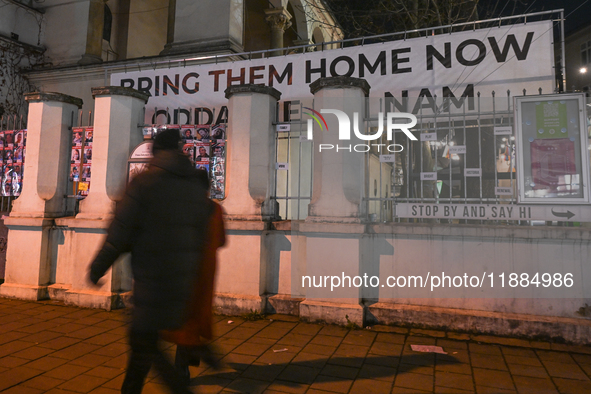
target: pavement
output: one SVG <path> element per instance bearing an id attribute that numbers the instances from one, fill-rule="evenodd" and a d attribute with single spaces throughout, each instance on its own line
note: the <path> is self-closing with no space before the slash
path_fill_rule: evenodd
<path id="1" fill-rule="evenodd" d="M 387 326 L 374 326 L 369 329 L 349 329 L 332 325 L 303 323 L 291 316 L 275 315 L 263 317 L 253 314 L 241 317 L 215 316 L 215 341 L 216 353 L 226 367 L 217 371 L 206 366 L 191 367 L 191 385 L 194 393 L 307 393 L 311 394 L 346 393 L 533 393 L 591 393 L 591 347 L 566 345 L 539 341 Z M 66 306 L 56 301 L 31 302 L 0 298 L 0 392 L 24 394 L 49 393 L 77 393 L 110 394 L 119 393 L 126 366 L 128 350 L 126 335 L 129 310 L 107 311 Z M 152 370 L 142 393 L 167 393 L 159 378 Z M 411 345 L 439 346 L 446 354 L 413 351 Z M 174 345 L 165 344 L 167 354 L 173 355 Z"/>

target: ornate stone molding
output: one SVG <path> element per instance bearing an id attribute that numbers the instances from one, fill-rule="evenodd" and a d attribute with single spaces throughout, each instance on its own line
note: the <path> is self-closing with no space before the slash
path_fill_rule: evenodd
<path id="1" fill-rule="evenodd" d="M 25 94 L 25 100 L 29 103 L 53 101 L 68 103 L 77 106 L 78 108 L 82 108 L 83 103 L 82 99 L 64 94 L 53 92 L 34 92 Z"/>
<path id="2" fill-rule="evenodd" d="M 96 87 L 91 89 L 93 98 L 97 96 L 113 95 L 126 96 L 137 98 L 143 100 L 146 104 L 150 96 L 147 94 L 131 88 L 118 86 L 107 86 L 103 87 Z"/>
<path id="3" fill-rule="evenodd" d="M 292 24 L 291 22 L 292 16 L 285 8 L 274 8 L 265 10 L 266 17 L 265 19 L 270 26 L 272 30 L 279 30 L 284 33 Z"/>
<path id="4" fill-rule="evenodd" d="M 255 93 L 266 94 L 271 96 L 278 100 L 279 100 L 281 96 L 281 92 L 274 88 L 260 85 L 250 84 L 245 84 L 241 85 L 236 85 L 228 87 L 225 91 L 225 96 L 228 100 L 232 95 L 242 93 Z"/>
<path id="5" fill-rule="evenodd" d="M 365 79 L 351 77 L 341 76 L 336 77 L 330 77 L 320 78 L 310 84 L 310 90 L 313 95 L 318 91 L 324 88 L 358 88 L 363 90 L 366 96 L 368 95 L 370 90 L 370 86 Z"/>

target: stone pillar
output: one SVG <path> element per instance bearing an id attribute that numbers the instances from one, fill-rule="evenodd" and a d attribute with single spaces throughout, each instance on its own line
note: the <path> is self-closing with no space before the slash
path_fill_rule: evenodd
<path id="1" fill-rule="evenodd" d="M 31 93 L 24 96 L 29 103 L 27 155 L 24 167 L 24 186 L 20 197 L 15 200 L 11 214 L 4 222 L 9 229 L 5 281 L 0 287 L 0 295 L 34 300 L 45 298 L 47 294 L 47 288 L 52 276 L 51 268 L 54 218 L 65 215 L 67 178 L 69 166 L 71 126 L 76 122 L 77 112 L 83 103 L 81 99 L 57 93 Z"/>
<path id="2" fill-rule="evenodd" d="M 87 32 L 86 45 L 85 53 L 81 56 L 83 57 L 77 62 L 81 65 L 93 64 L 102 62 L 102 45 L 104 21 L 104 9 L 106 0 L 90 0 L 89 8 Z"/>
<path id="3" fill-rule="evenodd" d="M 285 8 L 281 7 L 282 8 L 273 8 L 265 10 L 266 20 L 269 24 L 271 29 L 271 49 L 280 49 L 284 47 L 283 40 L 284 33 L 291 25 L 292 15 Z M 279 56 L 283 54 L 283 50 L 271 52 L 271 56 Z"/>
<path id="4" fill-rule="evenodd" d="M 336 110 L 344 112 L 349 118 L 349 130 L 340 130 L 340 123 L 335 114 L 326 112 L 322 114 L 328 126 L 321 131 L 319 127 L 315 128 L 313 137 L 314 143 L 313 193 L 309 209 L 309 215 L 304 223 L 300 223 L 298 235 L 305 237 L 305 251 L 296 263 L 297 271 L 311 277 L 318 277 L 324 275 L 339 275 L 352 278 L 362 273 L 360 263 L 365 253 L 362 242 L 365 226 L 361 223 L 364 215 L 361 203 L 364 189 L 365 153 L 355 151 L 353 147 L 358 144 L 372 143 L 358 139 L 353 131 L 354 121 L 354 112 L 358 114 L 358 130 L 363 130 L 365 99 L 369 92 L 369 86 L 365 80 L 347 77 L 320 78 L 309 86 L 314 96 L 314 109 L 320 113 L 324 110 Z M 310 321 L 323 320 L 330 323 L 345 324 L 352 322 L 362 326 L 364 319 L 364 309 L 361 303 L 362 293 L 356 288 L 338 288 L 333 292 L 326 288 L 305 287 L 306 300 L 300 304 L 300 318 Z M 340 132 L 350 132 L 350 139 L 339 139 Z M 321 143 L 325 146 L 332 145 L 333 149 L 319 150 Z"/>
<path id="5" fill-rule="evenodd" d="M 174 42 L 175 20 L 176 4 L 176 0 L 169 0 L 168 10 L 167 31 L 167 44 L 171 44 Z"/>
<path id="6" fill-rule="evenodd" d="M 138 126 L 143 123 L 143 110 L 149 96 L 134 89 L 115 86 L 91 88 L 95 103 L 92 174 L 90 193 L 80 204 L 80 211 L 76 217 L 80 219 L 110 219 L 114 211 L 116 202 L 121 199 L 125 191 L 127 176 L 127 160 L 132 150 L 142 141 L 143 137 Z"/>
<path id="7" fill-rule="evenodd" d="M 229 121 L 227 159 L 227 173 L 226 198 L 222 203 L 228 218 L 243 220 L 271 220 L 277 217 L 278 206 L 276 201 L 269 199 L 274 190 L 275 134 L 272 123 L 276 105 L 282 93 L 273 88 L 257 85 L 236 85 L 225 89 L 226 96 L 229 100 Z"/>
<path id="8" fill-rule="evenodd" d="M 309 210 L 308 222 L 360 223 L 362 216 L 361 198 L 364 186 L 363 179 L 365 153 L 355 152 L 353 148 L 356 144 L 371 142 L 358 140 L 353 131 L 354 113 L 358 113 L 359 130 L 363 130 L 363 122 L 365 110 L 365 98 L 369 93 L 370 88 L 367 82 L 362 79 L 347 77 L 330 77 L 317 79 L 310 86 L 311 91 L 314 95 L 314 109 L 319 112 L 323 109 L 333 109 L 345 112 L 349 117 L 351 127 L 350 134 L 351 140 L 339 140 L 339 122 L 334 114 L 322 114 L 327 123 L 327 130 L 322 131 L 314 125 L 314 146 L 313 193 Z M 320 144 L 332 145 L 334 149 L 319 151 Z"/>
<path id="9" fill-rule="evenodd" d="M 236 53 L 243 52 L 244 8 L 243 0 L 222 0 L 203 2 L 191 0 L 175 0 L 174 26 L 168 28 L 168 33 L 173 35 L 173 40 L 167 42 L 161 55 L 172 55 L 204 52 L 213 53 Z M 171 18 L 169 9 L 169 23 Z"/>
<path id="10" fill-rule="evenodd" d="M 113 216 L 116 204 L 123 197 L 127 182 L 127 163 L 130 153 L 143 139 L 139 126 L 143 121 L 143 110 L 149 96 L 134 89 L 115 86 L 92 88 L 92 93 L 95 100 L 95 111 L 93 135 L 93 155 L 91 185 L 88 196 L 80 203 L 79 212 L 75 218 L 57 219 L 56 224 L 61 228 L 67 228 L 57 252 L 58 268 L 68 273 L 66 283 L 58 283 L 50 287 L 50 292 L 54 298 L 61 299 L 66 303 L 80 306 L 101 308 L 109 310 L 120 305 L 120 294 L 131 289 L 131 275 L 129 265 L 124 263 L 126 256 L 119 259 L 101 280 L 101 285 L 98 289 L 88 281 L 88 268 L 104 241 L 107 229 Z"/>

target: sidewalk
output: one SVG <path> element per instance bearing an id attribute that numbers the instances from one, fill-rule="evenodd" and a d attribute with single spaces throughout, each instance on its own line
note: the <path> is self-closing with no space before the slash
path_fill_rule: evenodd
<path id="1" fill-rule="evenodd" d="M 523 340 L 381 326 L 360 330 L 350 330 L 336 326 L 302 323 L 289 316 L 274 315 L 263 320 L 247 321 L 240 317 L 216 316 L 217 351 L 227 367 L 218 372 L 205 367 L 191 368 L 192 384 L 195 393 L 360 393 L 533 393 L 591 393 L 591 347 L 571 346 Z M 127 359 L 126 331 L 127 310 L 120 310 L 111 312 L 67 306 L 53 301 L 28 302 L 0 298 L 0 392 L 24 394 L 49 393 L 78 393 L 119 394 Z M 166 393 L 157 377 L 151 372 L 143 393 Z M 441 346 L 447 355 L 411 351 L 411 344 Z M 172 355 L 174 350 L 172 346 L 166 350 Z"/>

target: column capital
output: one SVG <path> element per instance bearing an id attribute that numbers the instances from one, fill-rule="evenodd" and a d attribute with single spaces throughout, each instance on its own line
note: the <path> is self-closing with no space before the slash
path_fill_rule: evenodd
<path id="1" fill-rule="evenodd" d="M 245 93 L 257 93 L 269 95 L 278 100 L 279 100 L 281 96 L 281 92 L 274 88 L 266 86 L 253 84 L 245 84 L 241 85 L 234 85 L 229 87 L 225 90 L 225 94 L 226 100 L 236 94 Z"/>
<path id="2" fill-rule="evenodd" d="M 50 101 L 54 101 L 66 103 L 76 105 L 79 109 L 82 108 L 83 103 L 82 99 L 64 94 L 52 92 L 34 92 L 30 93 L 25 93 L 25 100 L 29 103 L 43 102 Z"/>
<path id="3" fill-rule="evenodd" d="M 102 87 L 95 87 L 91 88 L 93 98 L 96 98 L 96 96 L 108 96 L 112 95 L 127 96 L 140 99 L 147 103 L 150 96 L 148 94 L 132 88 L 127 87 L 115 86 L 106 86 Z"/>
<path id="4" fill-rule="evenodd" d="M 282 8 L 273 8 L 264 10 L 266 16 L 265 19 L 270 26 L 272 30 L 279 30 L 284 32 L 291 26 L 291 22 L 292 16 L 285 8 L 281 7 Z"/>
<path id="5" fill-rule="evenodd" d="M 365 95 L 367 96 L 370 90 L 370 86 L 368 82 L 364 79 L 344 76 L 340 76 L 336 77 L 330 77 L 320 78 L 316 80 L 310 84 L 310 90 L 313 95 L 320 90 L 326 88 L 358 88 L 363 90 Z"/>

